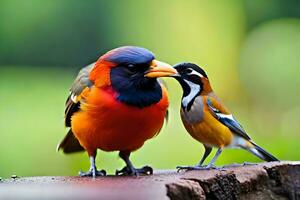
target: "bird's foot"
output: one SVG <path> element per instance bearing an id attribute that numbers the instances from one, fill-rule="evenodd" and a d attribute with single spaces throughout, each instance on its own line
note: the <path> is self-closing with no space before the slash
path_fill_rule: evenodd
<path id="1" fill-rule="evenodd" d="M 238 167 L 243 166 L 243 164 L 235 163 L 232 164 L 224 165 L 223 168 Z"/>
<path id="2" fill-rule="evenodd" d="M 257 163 L 243 162 L 245 163 L 239 164 L 240 163 L 235 163 L 227 165 L 224 165 L 223 168 L 234 167 L 249 166 L 253 165 L 257 165 Z"/>
<path id="3" fill-rule="evenodd" d="M 98 176 L 106 176 L 106 172 L 105 170 L 101 170 L 99 171 L 95 168 L 91 168 L 89 171 L 85 172 L 80 171 L 79 174 L 80 177 L 94 177 L 94 178 Z"/>
<path id="4" fill-rule="evenodd" d="M 257 165 L 257 163 L 245 162 L 242 164 L 245 166 L 253 165 Z"/>
<path id="5" fill-rule="evenodd" d="M 195 166 L 177 166 L 176 169 L 177 167 L 177 172 L 179 172 L 183 170 L 189 171 L 192 170 L 209 170 L 211 169 L 224 170 L 223 168 L 220 168 L 214 165 L 205 165 L 201 166 L 197 165 Z"/>
<path id="6" fill-rule="evenodd" d="M 116 170 L 116 175 L 127 176 L 131 176 L 148 175 L 152 175 L 153 173 L 153 169 L 149 166 L 145 166 L 141 168 L 133 168 L 133 167 L 131 168 L 127 166 L 124 167 L 124 168 L 120 170 Z"/>

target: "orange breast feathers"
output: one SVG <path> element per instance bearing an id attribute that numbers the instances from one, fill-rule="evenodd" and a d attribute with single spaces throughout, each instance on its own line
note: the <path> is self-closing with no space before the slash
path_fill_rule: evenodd
<path id="1" fill-rule="evenodd" d="M 166 90 L 162 85 L 163 91 L 162 99 L 156 104 L 143 108 L 139 108 L 122 103 L 116 100 L 117 93 L 109 86 L 103 88 L 93 87 L 91 89 L 87 89 L 82 93 L 84 100 L 82 103 L 81 110 L 72 116 L 72 130 L 82 146 L 88 151 L 93 151 L 98 148 L 105 151 L 126 150 L 132 151 L 141 147 L 146 140 L 152 138 L 159 132 L 163 125 L 168 105 L 169 105 Z"/>
<path id="2" fill-rule="evenodd" d="M 202 96 L 203 106 L 203 120 L 197 123 L 193 124 L 191 124 L 184 122 L 184 125 L 187 130 L 193 138 L 208 146 L 217 147 L 224 147 L 230 144 L 233 138 L 233 135 L 230 129 L 218 121 L 211 113 L 206 103 L 206 96 Z M 217 106 L 220 110 L 222 109 L 225 113 L 225 108 L 220 108 L 222 107 Z M 217 102 L 212 102 L 214 103 L 214 105 L 219 103 Z"/>

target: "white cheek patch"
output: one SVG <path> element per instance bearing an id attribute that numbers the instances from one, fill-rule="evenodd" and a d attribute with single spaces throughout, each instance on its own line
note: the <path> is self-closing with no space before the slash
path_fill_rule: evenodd
<path id="1" fill-rule="evenodd" d="M 203 75 L 196 71 L 190 68 L 188 68 L 192 70 L 192 72 L 188 75 L 196 75 L 202 78 L 203 76 Z"/>
<path id="2" fill-rule="evenodd" d="M 189 85 L 190 89 L 190 93 L 182 99 L 182 104 L 184 107 L 188 107 L 187 106 L 194 97 L 199 93 L 201 88 L 200 85 L 199 85 L 187 80 L 183 80 Z"/>

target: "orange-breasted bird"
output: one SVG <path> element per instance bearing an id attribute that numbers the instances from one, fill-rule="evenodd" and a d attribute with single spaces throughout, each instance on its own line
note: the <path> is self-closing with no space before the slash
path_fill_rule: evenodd
<path id="1" fill-rule="evenodd" d="M 166 89 L 157 79 L 159 77 L 173 74 L 177 71 L 168 64 L 156 60 L 154 54 L 150 51 L 144 48 L 131 46 L 126 46 L 111 50 L 99 58 L 97 62 L 82 69 L 75 80 L 70 90 L 70 94 L 66 102 L 65 115 L 65 125 L 70 128 L 67 134 L 58 146 L 58 149 L 62 149 L 66 153 L 76 152 L 86 150 L 90 158 L 90 170 L 87 172 L 79 172 L 80 176 L 101 176 L 106 174 L 105 170 L 98 171 L 95 164 L 96 153 L 98 149 L 105 151 L 119 151 L 119 156 L 125 161 L 126 165 L 122 170 L 116 172 L 117 175 L 127 175 L 152 174 L 152 168 L 148 166 L 138 169 L 134 167 L 129 158 L 131 153 L 141 147 L 145 141 L 155 136 L 162 128 L 169 104 Z"/>
<path id="2" fill-rule="evenodd" d="M 175 78 L 180 84 L 183 90 L 183 94 L 181 104 L 181 118 L 186 129 L 192 137 L 202 143 L 205 148 L 204 154 L 199 163 L 195 166 L 178 167 L 178 169 L 205 169 L 213 167 L 216 160 L 221 153 L 223 149 L 227 147 L 232 148 L 241 148 L 246 150 L 263 160 L 268 161 L 278 161 L 278 159 L 253 142 L 242 127 L 213 91 L 207 75 L 204 70 L 195 64 L 191 63 L 179 63 L 173 67 L 177 70 L 177 75 L 169 75 Z M 208 165 L 204 166 L 203 164 L 208 155 L 211 153 L 213 147 L 219 148 L 218 149 L 215 155 Z"/>

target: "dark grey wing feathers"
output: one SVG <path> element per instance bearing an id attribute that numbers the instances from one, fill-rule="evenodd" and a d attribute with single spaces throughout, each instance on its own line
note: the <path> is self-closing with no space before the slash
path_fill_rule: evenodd
<path id="1" fill-rule="evenodd" d="M 77 77 L 72 85 L 70 90 L 70 94 L 67 99 L 65 105 L 65 126 L 67 127 L 71 127 L 71 118 L 74 113 L 80 110 L 80 101 L 78 101 L 77 96 L 81 94 L 83 90 L 87 87 L 90 87 L 94 84 L 90 81 L 89 76 L 90 72 L 94 66 L 95 63 L 93 63 L 89 65 L 80 70 Z M 84 151 L 84 149 L 80 144 L 76 137 L 74 135 L 71 128 L 70 128 L 68 132 L 64 138 L 58 145 L 57 150 L 58 150 L 62 149 L 64 153 L 72 153 L 77 152 Z"/>
<path id="2" fill-rule="evenodd" d="M 91 71 L 94 66 L 95 63 L 93 63 L 83 68 L 79 71 L 78 75 L 72 85 L 70 91 L 71 94 L 76 95 L 80 95 L 80 94 L 83 90 L 83 89 L 87 87 L 91 87 L 93 84 L 91 80 L 89 79 L 89 75 Z"/>
<path id="3" fill-rule="evenodd" d="M 248 140 L 250 140 L 250 138 L 247 134 L 243 128 L 234 117 L 233 115 L 229 114 L 225 114 L 220 112 L 219 110 L 214 107 L 213 106 L 209 98 L 207 98 L 207 104 L 210 110 L 214 117 L 220 121 L 220 122 L 226 126 L 232 131 L 238 135 Z"/>
<path id="4" fill-rule="evenodd" d="M 71 116 L 80 109 L 80 103 L 81 102 L 77 101 L 77 96 L 81 94 L 81 92 L 87 87 L 91 87 L 93 84 L 91 80 L 90 82 L 89 75 L 90 72 L 94 66 L 95 63 L 93 63 L 81 69 L 72 85 L 70 90 L 70 94 L 67 99 L 65 106 L 65 125 L 66 127 L 70 127 L 71 125 Z"/>

